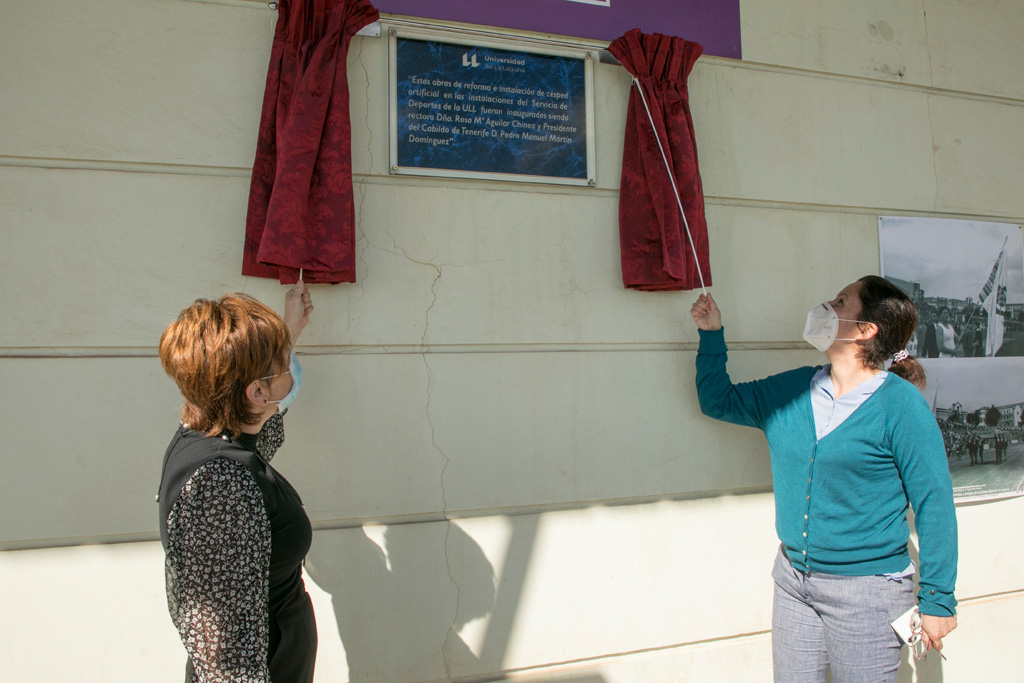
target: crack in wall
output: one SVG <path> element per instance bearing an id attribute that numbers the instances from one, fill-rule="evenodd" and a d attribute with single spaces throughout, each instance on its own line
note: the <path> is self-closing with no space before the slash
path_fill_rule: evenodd
<path id="1" fill-rule="evenodd" d="M 435 425 L 431 415 L 431 409 L 436 382 L 433 370 L 428 360 L 428 355 L 425 351 L 421 356 L 427 375 L 425 414 L 430 430 L 431 445 L 443 460 L 440 474 L 441 516 L 445 522 L 444 552 L 446 569 L 450 581 L 454 587 L 456 593 L 455 608 L 451 624 L 447 630 L 441 653 L 447 677 L 452 678 L 451 644 L 458 636 L 457 631 L 458 617 L 461 605 L 461 587 L 452 572 L 452 563 L 448 548 L 452 522 L 448 517 L 447 511 L 448 507 L 445 484 L 447 470 L 451 462 L 450 458 L 438 444 Z M 394 248 L 412 262 L 437 270 L 431 285 L 431 301 L 424 314 L 424 325 L 420 345 L 426 347 L 431 312 L 438 299 L 436 287 L 443 274 L 443 267 L 431 262 L 422 262 L 412 258 L 403 248 L 399 246 L 390 232 L 386 232 Z"/>
<path id="2" fill-rule="evenodd" d="M 929 75 L 928 85 L 934 87 L 934 70 L 930 45 L 927 16 L 927 0 L 922 0 L 921 6 L 922 10 L 924 35 L 924 44 L 926 52 L 928 65 L 928 77 Z"/>
<path id="3" fill-rule="evenodd" d="M 355 221 L 357 233 L 356 237 L 357 257 L 362 266 L 361 275 L 357 275 L 357 280 L 361 283 L 358 296 L 354 298 L 350 296 L 347 307 L 347 319 L 351 325 L 353 314 L 353 308 L 358 306 L 365 295 L 365 282 L 369 275 L 369 267 L 365 255 L 365 247 L 371 245 L 363 225 L 363 210 L 367 192 L 366 181 L 372 172 L 374 165 L 373 145 L 374 137 L 370 114 L 370 105 L 373 101 L 372 97 L 369 70 L 364 60 L 366 52 L 364 48 L 365 40 L 352 43 L 358 46 L 358 63 L 362 69 L 364 80 L 366 111 L 363 124 L 366 130 L 367 140 L 366 147 L 369 159 L 368 165 L 370 173 L 363 175 L 357 185 L 359 190 L 359 199 L 356 210 Z M 364 244 L 364 248 L 359 249 L 358 245 L 361 240 Z"/>
<path id="4" fill-rule="evenodd" d="M 399 244 L 390 230 L 385 229 L 384 234 L 390 242 L 390 248 L 374 243 L 363 233 L 367 246 L 395 256 L 401 255 L 412 263 L 434 270 L 435 274 L 430 287 L 431 300 L 424 313 L 424 325 L 419 344 L 425 349 L 421 355 L 427 376 L 425 406 L 425 414 L 430 430 L 431 446 L 443 460 L 440 473 L 441 517 L 445 523 L 444 550 L 445 562 L 449 580 L 455 589 L 455 607 L 451 623 L 447 630 L 441 653 L 447 677 L 451 679 L 453 675 L 454 657 L 453 645 L 459 641 L 458 627 L 461 608 L 462 588 L 454 573 L 449 548 L 452 521 L 448 516 L 448 507 L 446 487 L 446 474 L 452 460 L 438 443 L 435 425 L 432 416 L 432 405 L 437 384 L 433 369 L 429 362 L 427 348 L 431 313 L 438 300 L 437 285 L 442 278 L 445 267 L 463 267 L 469 265 L 480 265 L 475 263 L 447 264 L 439 264 L 432 261 L 424 261 L 414 258 Z M 487 263 L 491 260 L 485 260 L 480 263 Z"/>
<path id="5" fill-rule="evenodd" d="M 436 429 L 431 416 L 431 407 L 433 399 L 433 390 L 436 386 L 436 381 L 426 353 L 422 353 L 422 357 L 427 376 L 425 413 L 430 430 L 431 444 L 433 448 L 443 459 L 440 475 L 441 515 L 445 524 L 445 533 L 443 545 L 446 569 L 449 580 L 455 589 L 455 608 L 451 623 L 447 630 L 441 653 L 447 677 L 451 678 L 453 674 L 452 652 L 451 645 L 458 637 L 457 628 L 461 606 L 461 586 L 453 574 L 451 557 L 449 553 L 449 542 L 452 522 L 447 513 L 448 506 L 445 484 L 447 470 L 451 462 L 450 458 L 437 442 Z M 439 267 L 438 274 L 434 281 L 434 286 L 442 275 Z M 425 340 L 427 329 L 425 325 L 424 334 Z M 436 292 L 433 299 L 436 303 Z M 429 308 L 426 315 L 429 317 Z"/>
<path id="6" fill-rule="evenodd" d="M 931 134 L 931 150 L 933 165 L 933 181 L 934 185 L 933 204 L 932 210 L 937 210 L 940 202 L 939 181 L 939 165 L 938 156 L 939 146 L 937 143 L 937 136 L 935 123 L 932 114 L 932 97 L 926 94 L 926 101 L 928 121 Z"/>

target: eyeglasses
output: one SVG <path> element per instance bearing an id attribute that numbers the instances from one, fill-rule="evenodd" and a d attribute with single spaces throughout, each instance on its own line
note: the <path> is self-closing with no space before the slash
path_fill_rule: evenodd
<path id="1" fill-rule="evenodd" d="M 915 609 L 910 619 L 911 635 L 908 644 L 910 646 L 914 656 L 919 661 L 924 661 L 926 660 L 929 649 L 922 636 L 922 618 L 919 611 Z M 941 651 L 936 650 L 942 659 L 947 660 Z"/>
<path id="2" fill-rule="evenodd" d="M 283 372 L 274 374 L 267 376 L 259 378 L 257 379 L 262 380 L 267 380 L 272 379 L 278 376 L 284 375 L 290 373 L 290 369 Z"/>

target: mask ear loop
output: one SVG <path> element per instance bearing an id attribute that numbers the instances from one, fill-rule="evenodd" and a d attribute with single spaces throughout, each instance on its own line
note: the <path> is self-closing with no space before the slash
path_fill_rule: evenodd
<path id="1" fill-rule="evenodd" d="M 690 230 L 673 173 L 654 123 L 653 119 L 640 83 L 638 79 L 634 76 L 633 83 L 636 87 L 644 106 L 665 165 L 684 225 L 694 258 L 694 262 L 697 269 L 702 291 L 707 296 L 707 292 L 704 282 L 699 262 Z"/>

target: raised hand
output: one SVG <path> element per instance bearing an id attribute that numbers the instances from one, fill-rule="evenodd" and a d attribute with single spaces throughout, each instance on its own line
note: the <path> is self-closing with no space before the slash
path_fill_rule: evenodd
<path id="1" fill-rule="evenodd" d="M 314 308 L 308 288 L 303 280 L 300 280 L 286 292 L 284 321 L 290 332 L 292 344 L 296 344 L 299 337 L 309 321 L 309 316 Z"/>
<path id="2" fill-rule="evenodd" d="M 691 307 L 690 312 L 692 318 L 699 329 L 707 331 L 714 331 L 722 328 L 722 324 L 720 311 L 711 294 L 702 294 Z"/>

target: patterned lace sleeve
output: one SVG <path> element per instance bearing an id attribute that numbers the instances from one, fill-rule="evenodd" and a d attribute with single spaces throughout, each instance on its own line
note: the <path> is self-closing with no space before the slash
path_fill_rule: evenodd
<path id="1" fill-rule="evenodd" d="M 184 486 L 168 517 L 169 540 L 165 565 L 165 574 L 169 611 L 195 669 L 196 683 L 266 683 L 270 681 L 267 667 L 268 633 L 268 594 L 271 533 L 261 491 L 246 466 L 234 461 L 218 458 L 199 468 Z"/>
<path id="2" fill-rule="evenodd" d="M 283 421 L 283 416 L 287 413 L 287 409 L 281 413 L 276 413 L 266 420 L 258 435 L 257 448 L 257 453 L 264 461 L 269 463 L 285 440 Z"/>

